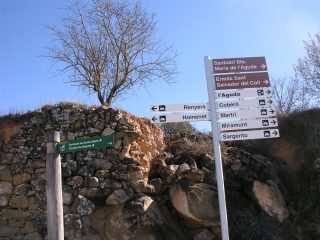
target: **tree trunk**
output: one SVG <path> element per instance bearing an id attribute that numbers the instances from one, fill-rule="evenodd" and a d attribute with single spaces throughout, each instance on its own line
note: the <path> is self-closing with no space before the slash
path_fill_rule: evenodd
<path id="1" fill-rule="evenodd" d="M 97 96 L 99 101 L 101 105 L 101 106 L 105 106 L 107 104 L 108 105 L 110 105 L 106 103 L 103 97 L 100 92 L 101 91 L 97 91 Z"/>

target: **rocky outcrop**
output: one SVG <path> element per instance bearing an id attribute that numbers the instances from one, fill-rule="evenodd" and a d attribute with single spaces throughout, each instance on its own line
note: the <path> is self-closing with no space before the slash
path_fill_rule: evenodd
<path id="1" fill-rule="evenodd" d="M 167 207 L 158 203 L 148 196 L 140 194 L 129 200 L 126 204 L 120 203 L 115 206 L 110 206 L 98 209 L 94 214 L 90 216 L 90 224 L 95 231 L 104 239 L 117 240 L 125 240 L 129 239 L 136 240 L 163 239 L 174 240 L 179 239 L 183 240 L 187 238 L 177 221 L 170 213 Z"/>
<path id="2" fill-rule="evenodd" d="M 218 199 L 216 190 L 214 187 L 204 183 L 199 183 L 191 185 L 187 182 L 181 181 L 171 186 L 170 189 L 169 194 L 171 202 L 180 215 L 184 218 L 191 222 L 204 226 L 217 226 L 219 221 L 219 216 Z"/>
<path id="3" fill-rule="evenodd" d="M 46 177 L 45 159 L 46 155 L 45 131 L 56 130 L 60 131 L 61 141 L 65 141 L 94 136 L 114 134 L 115 144 L 112 148 L 62 154 L 62 171 L 65 239 L 149 239 L 188 239 L 196 240 L 221 239 L 216 186 L 215 168 L 211 137 L 203 133 L 173 137 L 165 145 L 162 131 L 147 120 L 141 119 L 119 110 L 61 104 L 57 106 L 46 106 L 36 111 L 19 117 L 7 116 L 0 119 L 0 240 L 46 239 L 46 197 L 45 193 Z M 319 133 L 320 112 L 314 121 L 307 121 L 302 117 L 299 125 L 293 120 L 280 120 L 281 139 L 277 140 L 232 142 L 221 144 L 225 183 L 230 239 L 250 239 L 254 240 L 267 239 L 311 240 L 320 238 L 319 177 Z M 292 125 L 297 129 L 303 129 L 296 135 L 290 136 Z M 288 121 L 289 128 L 283 127 L 281 121 Z"/>
<path id="4" fill-rule="evenodd" d="M 265 211 L 271 216 L 276 217 L 279 222 L 283 222 L 288 217 L 289 213 L 287 208 L 286 207 L 284 199 L 281 192 L 275 183 L 271 181 L 269 181 L 269 185 L 258 181 L 254 181 L 252 190 L 257 201 L 261 208 Z"/>

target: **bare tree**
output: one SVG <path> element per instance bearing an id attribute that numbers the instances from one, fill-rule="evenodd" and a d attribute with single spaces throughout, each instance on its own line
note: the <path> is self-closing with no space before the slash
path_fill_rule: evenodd
<path id="1" fill-rule="evenodd" d="M 310 99 L 311 97 L 306 86 L 305 82 L 295 77 L 284 77 L 272 80 L 273 84 L 272 89 L 273 87 L 273 98 L 275 103 L 277 114 L 287 114 L 294 111 L 299 111 L 307 109 L 310 105 Z"/>
<path id="2" fill-rule="evenodd" d="M 77 1 L 67 6 L 68 14 L 63 20 L 60 26 L 53 26 L 49 27 L 55 38 L 56 45 L 48 47 L 48 57 L 58 63 L 62 63 L 63 67 L 58 70 L 63 74 L 70 73 L 69 78 L 67 82 L 79 87 L 91 94 L 95 94 L 102 105 L 109 106 L 114 100 L 127 93 L 135 86 L 140 86 L 150 82 L 156 79 L 162 79 L 167 82 L 172 82 L 173 76 L 176 72 L 175 58 L 175 54 L 171 47 L 167 47 L 163 42 L 156 38 L 156 22 L 153 15 L 148 13 L 139 1 L 125 0 L 91 0 L 89 4 L 83 5 Z"/>
<path id="3" fill-rule="evenodd" d="M 303 58 L 299 58 L 297 64 L 293 66 L 297 77 L 304 81 L 305 81 L 305 86 L 311 96 L 313 96 L 313 101 L 319 101 L 320 87 L 320 32 L 313 37 L 309 36 L 309 41 L 304 41 L 305 51 L 306 49 L 306 54 Z"/>

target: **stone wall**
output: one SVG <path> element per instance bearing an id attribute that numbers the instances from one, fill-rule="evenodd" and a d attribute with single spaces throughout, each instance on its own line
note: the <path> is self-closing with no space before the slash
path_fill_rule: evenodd
<path id="1" fill-rule="evenodd" d="M 179 134 L 171 139 L 165 147 L 162 131 L 147 120 L 138 118 L 120 110 L 88 107 L 69 104 L 54 106 L 46 106 L 39 110 L 20 116 L 5 116 L 0 118 L 0 240 L 16 239 L 18 240 L 47 239 L 46 200 L 45 188 L 46 182 L 46 146 L 44 132 L 54 130 L 60 131 L 61 142 L 86 137 L 114 134 L 116 144 L 111 149 L 90 150 L 62 155 L 62 169 L 65 239 L 152 240 L 160 239 L 173 240 L 217 240 L 221 238 L 214 162 L 211 137 L 204 133 L 189 135 Z M 224 161 L 224 170 L 230 239 L 271 240 L 275 239 L 306 240 L 320 239 L 319 174 L 319 134 L 320 110 L 290 116 L 280 121 L 281 139 L 222 143 L 222 157 Z M 292 129 L 301 131 L 297 135 Z M 304 117 L 309 114 L 308 120 Z"/>
<path id="2" fill-rule="evenodd" d="M 39 110 L 21 117 L 8 116 L 0 119 L 0 239 L 44 239 L 46 235 L 46 196 L 45 192 L 46 178 L 46 170 L 45 166 L 46 152 L 45 132 L 53 130 L 60 131 L 61 141 L 65 141 L 94 136 L 115 134 L 115 146 L 110 149 L 90 150 L 62 155 L 62 170 L 65 235 L 66 239 L 86 239 L 94 239 L 95 233 L 90 232 L 88 217 L 99 207 L 118 204 L 124 202 L 138 193 L 151 193 L 155 191 L 155 187 L 148 183 L 148 176 L 151 160 L 163 150 L 164 146 L 162 131 L 147 120 L 139 119 L 129 114 L 119 110 L 87 107 L 69 104 L 65 105 L 55 106 L 46 106 Z"/>

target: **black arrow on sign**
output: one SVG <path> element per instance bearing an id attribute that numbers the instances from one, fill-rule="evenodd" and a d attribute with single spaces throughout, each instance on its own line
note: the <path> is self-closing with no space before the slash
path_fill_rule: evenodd
<path id="1" fill-rule="evenodd" d="M 273 102 L 271 99 L 267 102 L 270 104 L 274 103 Z"/>
<path id="2" fill-rule="evenodd" d="M 272 134 L 275 136 L 279 135 L 278 134 L 277 130 L 276 132 L 275 130 Z"/>
<path id="3" fill-rule="evenodd" d="M 154 117 L 152 119 L 155 123 L 157 119 L 158 118 Z"/>
<path id="4" fill-rule="evenodd" d="M 275 112 L 272 108 L 269 112 L 272 114 Z"/>
<path id="5" fill-rule="evenodd" d="M 152 106 L 151 110 L 155 111 L 156 109 L 157 111 L 157 107 L 153 106 Z"/>
<path id="6" fill-rule="evenodd" d="M 266 93 L 269 94 L 272 92 L 269 90 L 267 90 Z"/>
<path id="7" fill-rule="evenodd" d="M 275 122 L 277 121 L 273 120 L 270 122 L 274 125 L 277 123 Z"/>

